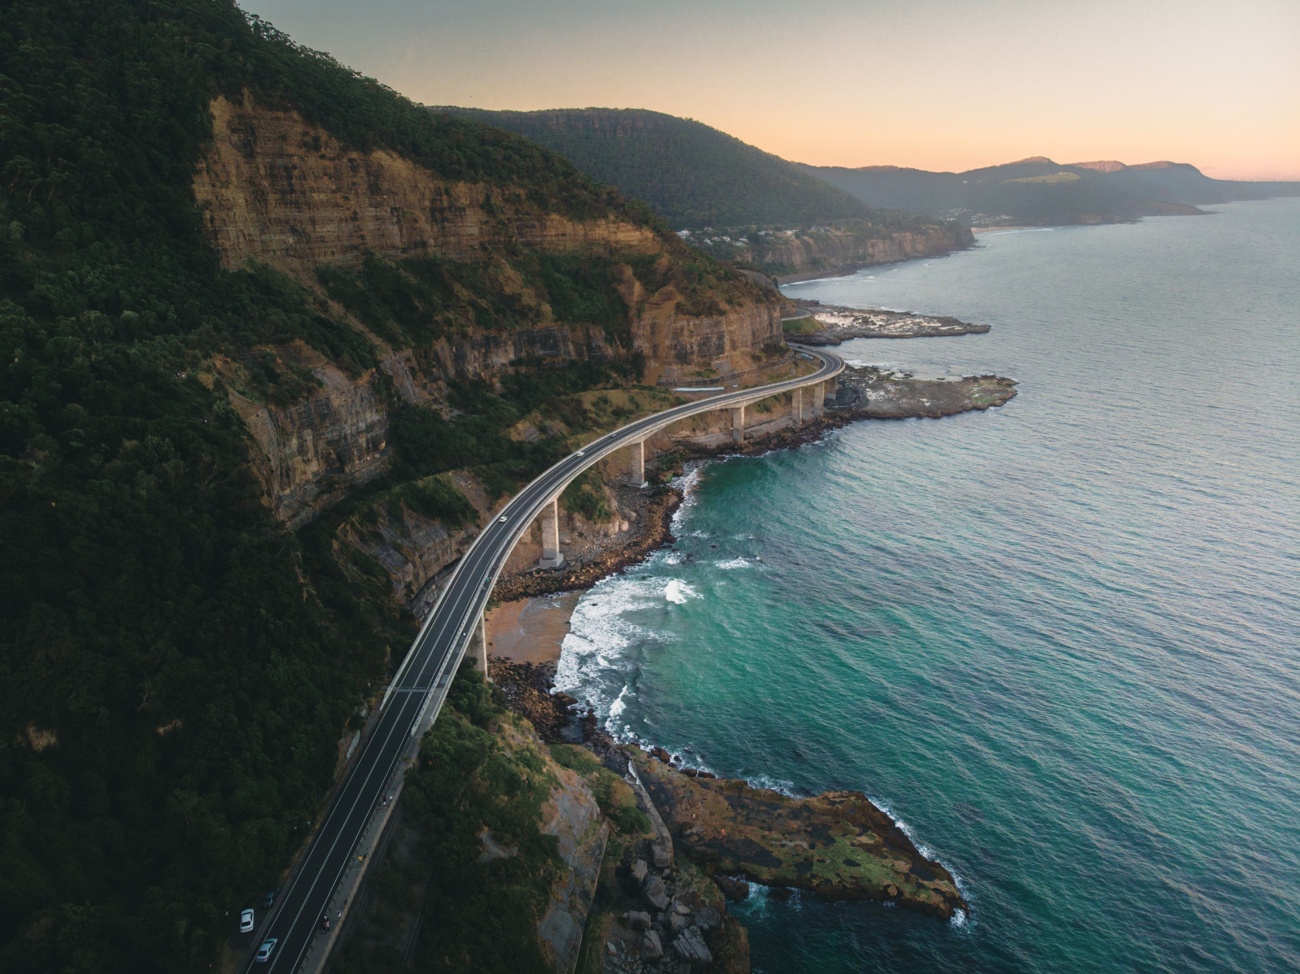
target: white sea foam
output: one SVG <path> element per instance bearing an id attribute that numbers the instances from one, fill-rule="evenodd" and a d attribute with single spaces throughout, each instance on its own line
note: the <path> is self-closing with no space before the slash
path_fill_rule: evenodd
<path id="1" fill-rule="evenodd" d="M 679 579 L 671 579 L 664 588 L 664 596 L 669 602 L 679 605 L 684 604 L 692 599 L 703 598 L 691 585 Z"/>
<path id="2" fill-rule="evenodd" d="M 555 687 L 596 708 L 598 713 L 608 713 L 614 687 L 605 688 L 601 671 L 620 670 L 627 649 L 634 644 L 654 637 L 654 633 L 628 619 L 627 614 L 660 605 L 658 580 L 613 575 L 599 583 L 575 606 L 570 622 L 570 631 L 563 640 L 555 678 Z"/>
<path id="3" fill-rule="evenodd" d="M 681 552 L 675 551 L 668 551 L 664 553 L 662 560 L 664 564 L 670 566 L 676 566 L 682 564 L 685 558 Z"/>
<path id="4" fill-rule="evenodd" d="M 717 562 L 716 567 L 722 570 L 733 570 L 753 567 L 754 563 L 743 557 L 737 557 Z"/>
<path id="5" fill-rule="evenodd" d="M 681 526 L 687 513 L 696 503 L 696 489 L 700 480 L 702 464 L 689 464 L 682 476 L 675 479 L 671 484 L 682 492 L 683 498 L 682 502 L 674 513 L 670 523 L 671 530 L 674 535 L 681 536 Z"/>
<path id="6" fill-rule="evenodd" d="M 762 775 L 745 779 L 751 787 L 774 791 L 793 798 L 799 797 L 792 782 L 773 778 L 767 775 Z"/>
<path id="7" fill-rule="evenodd" d="M 626 701 L 629 691 L 629 686 L 625 683 L 617 698 L 609 705 L 609 719 L 612 720 L 622 715 L 627 705 Z"/>

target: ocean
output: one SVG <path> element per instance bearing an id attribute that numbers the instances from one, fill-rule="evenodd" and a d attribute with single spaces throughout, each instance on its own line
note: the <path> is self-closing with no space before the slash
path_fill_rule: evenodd
<path id="1" fill-rule="evenodd" d="M 865 791 L 957 876 L 972 908 L 964 922 L 948 923 L 881 905 L 755 895 L 734 908 L 749 928 L 757 972 L 1275 972 L 1300 970 L 1300 269 L 1300 199 L 1225 205 L 1209 216 L 1148 219 L 1132 225 L 984 233 L 973 251 L 786 287 L 786 294 L 829 303 L 950 315 L 992 325 L 991 333 L 960 338 L 852 341 L 839 349 L 847 359 L 936 375 L 993 372 L 1019 380 L 1019 396 L 1003 408 L 939 420 L 858 422 L 797 450 L 707 462 L 691 474 L 673 545 L 581 597 L 561 657 L 558 686 L 593 705 L 615 736 L 662 745 L 700 768 L 801 794 L 839 787 Z"/>

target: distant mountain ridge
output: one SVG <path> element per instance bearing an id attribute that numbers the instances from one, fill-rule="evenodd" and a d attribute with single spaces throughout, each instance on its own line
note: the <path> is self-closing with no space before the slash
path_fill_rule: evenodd
<path id="1" fill-rule="evenodd" d="M 522 112 L 439 107 L 438 111 L 493 125 L 523 136 L 568 158 L 577 168 L 598 181 L 618 187 L 622 194 L 646 201 L 674 230 L 757 225 L 786 227 L 847 220 L 885 221 L 887 217 L 849 194 L 804 171 L 800 167 L 699 122 L 648 110 L 589 108 Z"/>
<path id="2" fill-rule="evenodd" d="M 1164 160 L 1132 165 L 1109 159 L 1062 165 L 1046 157 L 1036 156 L 1005 164 L 955 173 L 886 166 L 867 166 L 856 168 L 802 166 L 804 172 L 825 180 L 871 206 L 903 209 L 932 216 L 967 221 L 976 226 L 1011 224 L 1046 225 L 1128 222 L 1148 215 L 1200 214 L 1199 205 L 1284 196 L 1300 195 L 1300 182 L 1250 182 L 1212 179 L 1192 165 Z"/>
<path id="3" fill-rule="evenodd" d="M 695 121 L 646 110 L 592 108 L 517 112 L 442 107 L 432 110 L 502 128 L 562 155 L 585 174 L 647 204 L 689 243 L 727 262 L 780 279 L 839 273 L 867 265 L 945 253 L 974 244 L 967 227 L 926 216 L 872 207 L 785 160 Z"/>

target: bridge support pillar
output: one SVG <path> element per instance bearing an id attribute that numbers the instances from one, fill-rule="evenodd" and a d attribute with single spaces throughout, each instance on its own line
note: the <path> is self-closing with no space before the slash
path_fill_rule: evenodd
<path id="1" fill-rule="evenodd" d="M 838 381 L 837 377 L 833 377 L 824 381 L 824 398 L 833 398 L 836 394 L 838 386 Z"/>
<path id="2" fill-rule="evenodd" d="M 541 515 L 542 543 L 542 555 L 537 564 L 542 568 L 558 568 L 564 563 L 564 555 L 560 550 L 559 533 L 558 497 L 552 499 L 543 509 Z"/>
<path id="3" fill-rule="evenodd" d="M 484 680 L 490 682 L 487 654 L 487 638 L 485 616 L 481 614 L 474 628 L 474 633 L 471 639 L 471 647 L 474 654 L 474 660 L 482 675 Z"/>
<path id="4" fill-rule="evenodd" d="M 745 414 L 745 407 L 743 404 L 732 408 L 733 429 L 732 433 L 734 443 L 741 444 L 744 440 Z"/>
<path id="5" fill-rule="evenodd" d="M 802 388 L 796 388 L 792 393 L 792 399 L 791 412 L 795 426 L 802 425 L 803 419 Z"/>
<path id="6" fill-rule="evenodd" d="M 630 473 L 632 482 L 637 485 L 646 483 L 645 470 L 645 440 L 635 442 L 631 446 L 631 465 Z"/>
<path id="7" fill-rule="evenodd" d="M 812 397 L 813 417 L 816 421 L 822 418 L 824 409 L 824 383 L 817 383 L 811 387 Z"/>

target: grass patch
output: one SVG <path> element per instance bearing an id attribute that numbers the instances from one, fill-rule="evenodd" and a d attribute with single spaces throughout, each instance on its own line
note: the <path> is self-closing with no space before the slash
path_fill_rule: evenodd
<path id="1" fill-rule="evenodd" d="M 783 333 L 787 335 L 806 335 L 818 332 L 824 327 L 812 316 L 782 322 Z"/>

